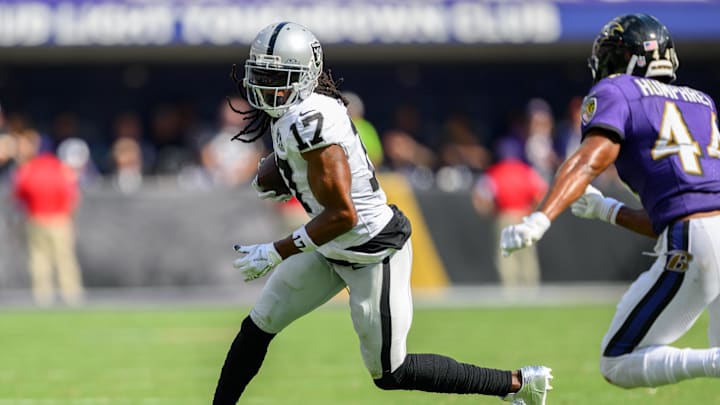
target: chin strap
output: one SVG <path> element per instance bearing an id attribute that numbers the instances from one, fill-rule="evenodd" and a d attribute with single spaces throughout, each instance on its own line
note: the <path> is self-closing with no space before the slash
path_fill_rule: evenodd
<path id="1" fill-rule="evenodd" d="M 630 59 L 626 68 L 626 72 L 625 73 L 631 76 L 637 64 L 638 59 L 639 59 L 638 55 L 632 55 Z"/>

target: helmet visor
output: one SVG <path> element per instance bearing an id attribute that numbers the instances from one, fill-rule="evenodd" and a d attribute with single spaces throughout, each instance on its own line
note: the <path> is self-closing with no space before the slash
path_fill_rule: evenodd
<path id="1" fill-rule="evenodd" d="M 246 61 L 245 72 L 245 85 L 247 89 L 248 101 L 253 107 L 262 109 L 268 112 L 285 108 L 294 103 L 298 96 L 297 88 L 304 72 L 303 68 L 295 66 L 279 65 L 272 66 L 266 63 L 260 63 L 253 61 Z"/>
<path id="2" fill-rule="evenodd" d="M 292 69 L 294 70 L 284 69 L 251 67 L 247 69 L 246 76 L 250 84 L 262 87 L 275 88 L 287 88 L 292 87 L 292 83 L 298 82 L 300 77 L 301 71 L 300 69 Z"/>

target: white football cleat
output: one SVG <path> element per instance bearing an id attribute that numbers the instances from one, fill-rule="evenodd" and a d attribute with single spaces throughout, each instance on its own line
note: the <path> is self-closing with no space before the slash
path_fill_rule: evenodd
<path id="1" fill-rule="evenodd" d="M 548 391 L 552 389 L 550 381 L 553 377 L 550 368 L 542 366 L 527 366 L 520 369 L 522 381 L 522 386 L 518 392 L 508 394 L 502 400 L 509 402 L 513 405 L 545 405 Z"/>

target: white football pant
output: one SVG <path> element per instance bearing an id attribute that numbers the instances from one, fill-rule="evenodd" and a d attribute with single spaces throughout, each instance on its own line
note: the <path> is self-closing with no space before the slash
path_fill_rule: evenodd
<path id="1" fill-rule="evenodd" d="M 618 305 L 610 327 L 602 342 L 601 370 L 606 379 L 616 385 L 627 388 L 636 387 L 653 387 L 677 382 L 685 379 L 706 376 L 720 376 L 720 235 L 720 216 L 714 216 L 673 223 L 660 235 L 654 251 L 659 256 L 650 269 L 639 276 L 622 298 Z M 710 318 L 708 335 L 711 348 L 702 350 L 673 348 L 669 346 L 687 332 L 706 308 L 709 312 Z"/>
<path id="2" fill-rule="evenodd" d="M 373 379 L 382 377 L 383 369 L 393 371 L 402 364 L 406 356 L 406 339 L 411 325 L 413 309 L 410 285 L 412 258 L 411 244 L 409 239 L 402 249 L 396 252 L 382 263 L 367 265 L 345 266 L 331 263 L 317 252 L 302 253 L 289 257 L 276 268 L 267 281 L 258 300 L 249 315 L 260 329 L 268 333 L 278 333 L 295 320 L 310 312 L 329 300 L 344 288 L 348 288 L 352 321 L 360 342 L 361 355 Z"/>

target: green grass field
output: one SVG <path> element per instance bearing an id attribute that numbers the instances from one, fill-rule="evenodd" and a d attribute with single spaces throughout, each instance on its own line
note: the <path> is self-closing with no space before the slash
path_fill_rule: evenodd
<path id="1" fill-rule="evenodd" d="M 247 309 L 209 308 L 184 309 L 93 309 L 73 311 L 6 310 L 0 313 L 0 405 L 63 404 L 209 404 L 216 379 L 226 351 Z M 546 364 L 554 369 L 554 388 L 548 399 L 548 404 L 720 404 L 720 382 L 712 379 L 699 379 L 657 389 L 622 390 L 605 383 L 598 371 L 597 363 L 600 340 L 613 312 L 612 306 L 584 306 L 578 307 L 417 309 L 408 344 L 410 352 L 436 352 L 489 367 L 512 368 L 534 363 Z M 247 389 L 242 404 L 414 404 L 499 404 L 498 399 L 490 397 L 433 394 L 413 392 L 384 392 L 375 388 L 363 366 L 348 312 L 344 307 L 330 306 L 321 309 L 296 322 L 274 340 L 262 371 Z M 703 318 L 678 345 L 704 347 L 707 318 Z"/>

